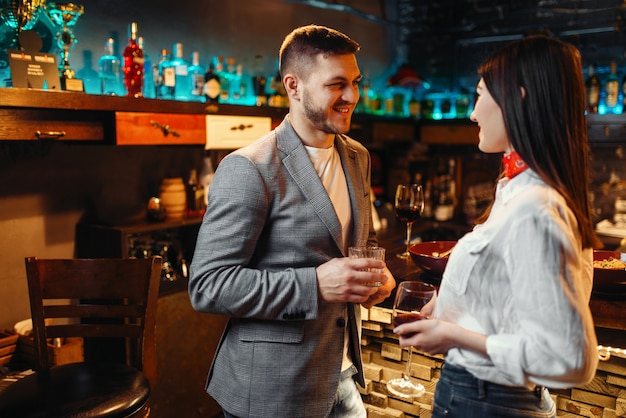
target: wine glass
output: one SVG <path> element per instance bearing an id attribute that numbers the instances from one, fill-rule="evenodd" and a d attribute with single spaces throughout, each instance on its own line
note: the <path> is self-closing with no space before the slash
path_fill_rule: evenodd
<path id="1" fill-rule="evenodd" d="M 424 194 L 422 186 L 417 184 L 401 184 L 397 186 L 395 197 L 395 212 L 397 217 L 402 221 L 407 223 L 407 230 L 406 251 L 397 255 L 398 258 L 407 259 L 410 257 L 409 249 L 411 242 L 411 233 L 412 225 L 422 213 L 424 208 Z"/>
<path id="2" fill-rule="evenodd" d="M 397 286 L 392 315 L 394 328 L 404 323 L 411 322 L 428 318 L 424 314 L 420 313 L 423 307 L 431 301 L 436 296 L 436 289 L 433 285 L 419 281 L 409 281 L 402 282 Z M 413 398 L 422 396 L 425 392 L 425 387 L 421 384 L 411 382 L 411 365 L 412 347 L 409 347 L 406 369 L 402 378 L 391 379 L 387 384 L 387 390 L 394 395 L 406 398 Z"/>

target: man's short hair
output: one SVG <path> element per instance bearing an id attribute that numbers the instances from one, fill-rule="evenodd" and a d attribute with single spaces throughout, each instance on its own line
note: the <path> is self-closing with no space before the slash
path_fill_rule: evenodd
<path id="1" fill-rule="evenodd" d="M 310 25 L 297 28 L 285 37 L 280 49 L 279 56 L 279 65 L 281 77 L 290 72 L 291 72 L 305 79 L 308 75 L 307 68 L 311 68 L 317 56 L 321 54 L 322 56 L 353 54 L 360 50 L 360 45 L 355 41 L 346 35 L 338 31 L 324 26 L 314 25 Z"/>

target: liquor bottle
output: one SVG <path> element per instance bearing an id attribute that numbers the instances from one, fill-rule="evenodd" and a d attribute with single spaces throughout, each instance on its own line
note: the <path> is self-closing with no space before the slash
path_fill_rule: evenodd
<path id="1" fill-rule="evenodd" d="M 274 74 L 271 78 L 269 90 L 270 90 L 270 96 L 268 100 L 269 105 L 275 107 L 287 107 L 288 105 L 287 97 L 285 88 L 283 84 L 282 79 L 280 72 L 279 66 L 279 62 L 277 59 L 276 64 L 276 70 Z"/>
<path id="2" fill-rule="evenodd" d="M 617 111 L 618 97 L 620 87 L 618 78 L 616 72 L 616 67 L 617 67 L 615 62 L 611 62 L 610 67 L 610 73 L 606 81 L 605 86 L 605 99 L 606 113 L 621 113 Z"/>
<path id="3" fill-rule="evenodd" d="M 266 79 L 263 62 L 263 55 L 255 55 L 255 61 L 252 81 L 255 99 L 256 106 L 262 106 L 267 104 L 266 87 Z"/>
<path id="4" fill-rule="evenodd" d="M 115 46 L 115 42 L 113 38 L 109 38 L 105 41 L 104 48 L 104 54 L 98 59 L 99 76 L 101 87 L 101 94 L 106 95 L 122 95 L 122 90 L 121 59 L 114 55 Z"/>
<path id="5" fill-rule="evenodd" d="M 225 65 L 223 57 L 218 56 L 218 62 L 216 66 L 216 72 L 220 80 L 221 87 L 220 96 L 220 102 L 225 103 L 230 103 L 231 99 L 230 92 L 231 92 L 230 88 L 234 63 L 234 59 L 230 58 L 229 57 L 228 61 L 232 60 L 233 61 Z"/>
<path id="6" fill-rule="evenodd" d="M 137 23 L 133 21 L 130 25 L 130 34 L 128 44 L 124 50 L 123 54 L 124 58 L 124 82 L 127 92 L 127 96 L 136 97 L 142 97 L 142 93 L 144 74 L 144 59 L 143 52 L 137 43 Z"/>
<path id="7" fill-rule="evenodd" d="M 236 104 L 240 104 L 245 97 L 246 91 L 245 85 L 243 82 L 243 65 L 239 62 L 235 67 L 234 72 L 230 81 L 230 93 L 231 103 Z"/>
<path id="8" fill-rule="evenodd" d="M 150 57 L 146 52 L 145 47 L 144 38 L 139 36 L 137 42 L 143 53 L 144 59 L 144 80 L 143 87 L 142 91 L 143 97 L 150 98 L 155 98 L 155 80 L 153 74 L 153 68 L 152 61 Z"/>
<path id="9" fill-rule="evenodd" d="M 626 109 L 626 74 L 624 74 L 621 85 L 622 91 L 622 110 Z"/>
<path id="10" fill-rule="evenodd" d="M 200 65 L 199 54 L 198 50 L 192 53 L 192 64 L 188 67 L 190 86 L 189 84 L 190 93 L 191 91 L 190 98 L 193 101 L 204 101 L 203 87 L 205 80 L 205 76 L 206 70 Z"/>
<path id="11" fill-rule="evenodd" d="M 191 97 L 191 92 L 190 87 L 191 83 L 189 77 L 189 72 L 188 70 L 189 64 L 183 57 L 183 43 L 176 43 L 173 48 L 174 52 L 174 57 L 171 62 L 174 72 L 175 81 L 174 90 L 174 100 L 190 101 Z"/>
<path id="12" fill-rule="evenodd" d="M 587 106 L 586 104 L 587 113 L 598 113 L 598 109 L 600 98 L 601 83 L 595 71 L 595 65 L 590 65 L 588 70 L 588 74 L 587 78 L 585 82 L 586 88 L 586 98 Z"/>
<path id="13" fill-rule="evenodd" d="M 204 155 L 202 168 L 199 174 L 198 182 L 203 186 L 204 194 L 204 207 L 206 208 L 208 204 L 208 195 L 210 187 L 214 174 L 213 164 L 211 156 L 211 151 L 207 150 Z"/>
<path id="14" fill-rule="evenodd" d="M 191 169 L 186 189 L 187 191 L 187 196 L 186 200 L 187 206 L 187 216 L 199 216 L 203 215 L 205 208 L 204 200 L 205 198 L 204 188 L 202 184 L 198 182 L 197 169 Z"/>
<path id="15" fill-rule="evenodd" d="M 203 92 L 206 98 L 207 103 L 217 103 L 220 101 L 221 81 L 219 76 L 217 75 L 214 63 L 210 63 L 209 69 L 205 75 L 205 83 L 203 87 Z"/>
<path id="16" fill-rule="evenodd" d="M 357 105 L 358 112 L 369 113 L 370 111 L 370 91 L 371 85 L 368 74 L 369 73 L 365 69 L 363 77 L 359 85 L 360 91 L 359 101 Z"/>
<path id="17" fill-rule="evenodd" d="M 168 50 L 164 49 L 161 52 L 161 57 L 159 61 L 157 69 L 158 73 L 157 92 L 157 98 L 164 99 L 173 100 L 175 91 L 175 74 L 174 69 L 171 63 L 170 54 Z"/>

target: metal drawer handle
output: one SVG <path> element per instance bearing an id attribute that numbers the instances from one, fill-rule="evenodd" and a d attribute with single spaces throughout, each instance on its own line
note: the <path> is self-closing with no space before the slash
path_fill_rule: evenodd
<path id="1" fill-rule="evenodd" d="M 170 134 L 174 136 L 175 137 L 180 137 L 179 133 L 171 129 L 169 125 L 162 125 L 155 121 L 151 120 L 150 124 L 156 128 L 161 130 L 164 136 L 168 136 Z"/>
<path id="2" fill-rule="evenodd" d="M 251 124 L 246 125 L 242 124 L 239 124 L 241 125 L 231 127 L 230 130 L 233 131 L 239 130 L 242 131 L 248 128 L 252 128 L 255 126 Z"/>
<path id="3" fill-rule="evenodd" d="M 67 132 L 63 131 L 51 131 L 43 132 L 39 130 L 35 132 L 37 139 L 58 139 L 65 136 Z"/>

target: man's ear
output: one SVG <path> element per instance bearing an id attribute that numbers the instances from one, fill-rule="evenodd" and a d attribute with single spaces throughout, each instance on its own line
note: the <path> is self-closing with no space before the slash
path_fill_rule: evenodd
<path id="1" fill-rule="evenodd" d="M 295 75 L 291 74 L 286 74 L 283 81 L 287 95 L 291 98 L 299 99 L 300 95 L 299 80 Z"/>

